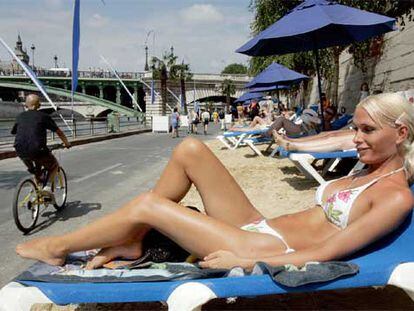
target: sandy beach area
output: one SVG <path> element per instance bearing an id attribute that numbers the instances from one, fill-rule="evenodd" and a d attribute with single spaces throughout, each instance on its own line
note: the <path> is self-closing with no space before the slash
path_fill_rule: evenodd
<path id="1" fill-rule="evenodd" d="M 254 156 L 252 151 L 247 148 L 240 148 L 236 150 L 229 150 L 223 149 L 221 143 L 216 140 L 211 140 L 206 143 L 225 165 L 243 189 L 253 204 L 265 217 L 273 217 L 284 214 L 291 213 L 310 207 L 314 204 L 314 198 L 317 182 L 305 179 L 289 160 Z M 202 310 L 318 310 L 322 309 L 337 310 L 414 310 L 414 304 L 402 290 L 390 286 L 385 288 L 373 288 L 312 293 L 281 295 L 275 295 L 253 299 L 237 299 L 236 303 L 228 304 L 225 299 L 219 299 L 209 302 Z M 167 310 L 166 306 L 160 303 L 149 303 L 143 304 L 123 303 L 121 304 L 94 304 L 60 307 L 49 305 L 36 305 L 31 309 L 37 311 L 44 310 L 53 311 L 130 310 Z M 183 204 L 202 208 L 201 200 L 194 186 L 184 199 Z"/>

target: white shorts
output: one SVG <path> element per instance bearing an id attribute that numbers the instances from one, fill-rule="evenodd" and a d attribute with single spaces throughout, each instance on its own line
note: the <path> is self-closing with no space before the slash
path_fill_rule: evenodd
<path id="1" fill-rule="evenodd" d="M 279 239 L 286 247 L 286 249 L 285 253 L 290 253 L 295 251 L 295 250 L 289 247 L 289 246 L 281 234 L 267 224 L 266 219 L 262 219 L 248 224 L 241 227 L 241 229 L 246 231 L 255 232 L 272 235 Z"/>

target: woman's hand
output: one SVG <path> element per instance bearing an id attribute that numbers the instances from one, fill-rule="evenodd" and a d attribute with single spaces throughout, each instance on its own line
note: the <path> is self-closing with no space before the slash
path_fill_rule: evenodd
<path id="1" fill-rule="evenodd" d="M 242 258 L 239 257 L 230 251 L 223 250 L 219 250 L 219 251 L 214 252 L 204 257 L 203 259 L 204 260 L 199 263 L 202 268 L 209 268 L 216 269 L 221 268 L 230 269 L 236 266 L 242 266 Z"/>

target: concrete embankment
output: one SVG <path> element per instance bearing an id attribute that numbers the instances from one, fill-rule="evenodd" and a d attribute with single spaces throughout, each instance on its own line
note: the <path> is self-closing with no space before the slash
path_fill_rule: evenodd
<path id="1" fill-rule="evenodd" d="M 132 130 L 127 132 L 115 133 L 86 137 L 79 138 L 72 140 L 69 139 L 73 147 L 74 146 L 81 145 L 105 140 L 112 139 L 134 135 L 149 132 L 151 132 L 151 129 L 140 129 L 138 130 Z M 0 160 L 16 157 L 17 156 L 12 144 L 8 145 L 1 146 L 0 153 Z M 63 148 L 62 144 L 57 139 L 48 145 L 52 149 Z"/>

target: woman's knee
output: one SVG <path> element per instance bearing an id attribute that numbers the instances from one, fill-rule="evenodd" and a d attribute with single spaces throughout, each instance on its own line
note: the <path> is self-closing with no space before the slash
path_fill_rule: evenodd
<path id="1" fill-rule="evenodd" d="M 136 220 L 140 222 L 153 216 L 150 214 L 154 211 L 154 207 L 159 200 L 159 196 L 153 192 L 146 192 L 141 194 L 125 205 L 124 208 L 126 212 L 128 217 L 132 220 Z"/>
<path id="2" fill-rule="evenodd" d="M 179 159 L 190 160 L 188 159 L 195 158 L 199 158 L 202 153 L 206 151 L 206 146 L 200 141 L 196 139 L 191 137 L 187 137 L 176 147 L 173 153 L 173 156 Z"/>

